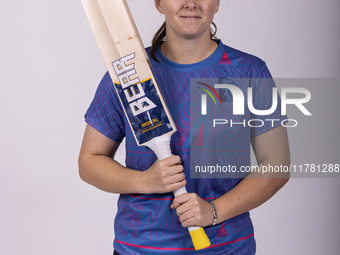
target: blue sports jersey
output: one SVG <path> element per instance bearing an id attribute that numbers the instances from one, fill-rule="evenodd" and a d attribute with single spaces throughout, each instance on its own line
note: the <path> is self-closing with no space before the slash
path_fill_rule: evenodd
<path id="1" fill-rule="evenodd" d="M 187 191 L 196 193 L 205 200 L 211 201 L 223 195 L 238 184 L 243 178 L 190 178 L 190 151 L 192 143 L 190 136 L 190 123 L 192 111 L 190 105 L 192 96 L 199 91 L 190 81 L 200 79 L 204 82 L 207 77 L 214 82 L 242 80 L 237 86 L 246 94 L 247 88 L 252 87 L 254 92 L 253 99 L 253 104 L 256 109 L 269 109 L 271 105 L 271 90 L 275 85 L 264 62 L 258 58 L 229 47 L 218 41 L 218 47 L 211 56 L 199 63 L 183 65 L 175 63 L 167 59 L 158 48 L 156 56 L 159 61 L 150 60 L 157 81 L 178 130 L 172 137 L 171 146 L 173 154 L 181 156 L 187 181 Z M 255 254 L 255 243 L 253 226 L 248 212 L 211 227 L 206 227 L 205 231 L 212 243 L 211 247 L 198 251 L 194 250 L 188 230 L 182 227 L 175 210 L 169 208 L 174 197 L 172 193 L 165 194 L 120 194 L 114 228 L 115 232 L 114 249 L 122 255 L 127 254 L 144 254 L 149 255 L 170 254 L 199 254 L 203 255 L 222 254 Z M 137 146 L 109 75 L 107 72 L 99 85 L 95 96 L 85 116 L 86 122 L 103 134 L 116 142 L 120 142 L 126 137 L 126 167 L 141 171 L 147 170 L 156 160 L 156 156 L 149 148 L 142 146 Z M 279 125 L 280 121 L 268 122 L 264 125 L 256 128 L 240 125 L 232 129 L 224 127 L 214 130 L 215 137 L 220 137 L 216 143 L 208 145 L 209 150 L 201 149 L 195 150 L 197 158 L 214 161 L 217 157 L 219 162 L 230 163 L 239 167 L 243 165 L 250 165 L 250 143 L 251 139 Z M 219 90 L 219 96 L 221 103 L 219 110 L 225 118 L 236 118 L 235 121 L 241 122 L 241 116 L 232 116 L 232 98 L 224 91 Z M 253 118 L 260 120 L 270 119 L 283 120 L 284 116 L 280 116 L 280 106 L 269 116 L 255 116 L 246 108 L 242 118 L 247 120 Z M 206 137 L 211 137 L 212 131 L 208 127 L 202 134 Z"/>

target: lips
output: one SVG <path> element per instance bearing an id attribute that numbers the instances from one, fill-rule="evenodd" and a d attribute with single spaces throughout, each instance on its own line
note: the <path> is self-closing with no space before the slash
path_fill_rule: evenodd
<path id="1" fill-rule="evenodd" d="M 185 15 L 180 16 L 183 18 L 201 18 L 199 16 Z"/>
<path id="2" fill-rule="evenodd" d="M 184 15 L 179 17 L 181 17 L 181 18 L 185 20 L 192 21 L 200 19 L 200 17 L 198 16 L 188 16 Z"/>

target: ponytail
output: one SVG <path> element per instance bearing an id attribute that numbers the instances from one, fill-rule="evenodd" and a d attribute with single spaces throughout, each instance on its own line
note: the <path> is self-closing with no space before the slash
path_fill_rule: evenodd
<path id="1" fill-rule="evenodd" d="M 215 23 L 213 22 L 210 24 L 214 27 L 212 29 L 211 27 L 210 35 L 211 39 L 218 39 L 216 36 L 217 31 L 217 27 Z"/>
<path id="2" fill-rule="evenodd" d="M 155 53 L 156 53 L 157 48 L 160 44 L 161 42 L 165 40 L 166 34 L 166 23 L 165 21 L 156 33 L 152 41 L 152 45 L 150 51 L 151 58 L 158 62 L 160 61 L 157 58 Z"/>

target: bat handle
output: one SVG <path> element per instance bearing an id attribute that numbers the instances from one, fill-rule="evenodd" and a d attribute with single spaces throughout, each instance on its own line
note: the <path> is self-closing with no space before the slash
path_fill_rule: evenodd
<path id="1" fill-rule="evenodd" d="M 146 144 L 150 149 L 154 151 L 158 159 L 161 160 L 166 158 L 172 156 L 170 145 L 171 135 L 166 135 L 158 137 L 157 137 L 151 140 Z M 195 250 L 198 250 L 209 247 L 211 245 L 210 241 L 202 227 L 190 226 L 188 228 Z M 175 196 L 177 196 L 181 194 L 187 193 L 187 191 L 185 187 L 183 187 L 173 192 Z"/>
<path id="2" fill-rule="evenodd" d="M 189 227 L 188 228 L 189 232 L 192 239 L 193 244 L 195 248 L 195 250 L 198 250 L 209 247 L 211 245 L 210 241 L 203 228 L 201 227 L 191 226 Z M 181 187 L 183 188 L 178 189 L 173 192 L 175 196 L 177 196 L 181 194 L 187 193 L 187 191 L 185 187 Z"/>
<path id="3" fill-rule="evenodd" d="M 147 145 L 156 155 L 159 160 L 162 160 L 168 157 L 172 156 L 170 145 L 171 135 L 164 135 L 162 136 L 153 138 L 153 139 L 146 143 L 146 147 Z"/>

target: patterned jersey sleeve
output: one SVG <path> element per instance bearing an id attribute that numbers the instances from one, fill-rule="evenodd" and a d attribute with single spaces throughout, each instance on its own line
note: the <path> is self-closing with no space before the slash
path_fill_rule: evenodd
<path id="1" fill-rule="evenodd" d="M 277 106 L 274 101 L 274 106 L 273 104 L 273 88 L 276 88 L 275 82 L 270 73 L 265 63 L 263 63 L 262 67 L 258 75 L 253 81 L 252 87 L 253 89 L 253 93 L 252 100 L 254 109 L 259 110 L 266 110 L 275 109 L 272 113 L 263 115 L 256 114 L 252 113 L 252 118 L 254 121 L 253 125 L 257 127 L 251 127 L 251 138 L 253 138 L 272 129 L 281 125 L 283 121 L 287 119 L 287 116 L 281 114 L 281 100 L 279 95 L 277 91 Z"/>
<path id="2" fill-rule="evenodd" d="M 98 87 L 93 100 L 85 115 L 85 122 L 94 128 L 104 135 L 113 140 L 119 143 L 122 141 L 125 136 L 125 132 L 124 113 L 121 107 L 118 96 L 113 85 L 111 78 L 107 72 L 102 79 Z"/>

